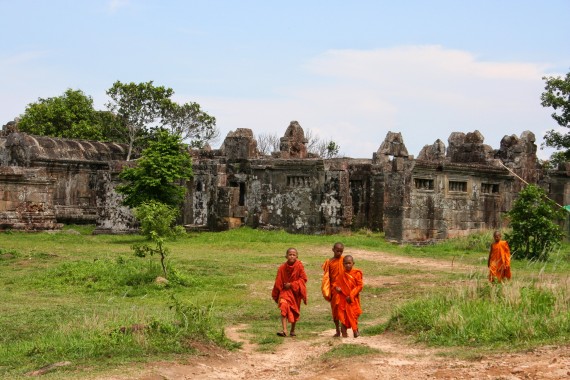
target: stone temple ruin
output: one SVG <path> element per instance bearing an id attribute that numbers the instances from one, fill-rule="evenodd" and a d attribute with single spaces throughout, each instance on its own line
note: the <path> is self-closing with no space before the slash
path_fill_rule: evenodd
<path id="1" fill-rule="evenodd" d="M 240 129 L 229 133 L 219 149 L 192 150 L 194 177 L 188 182 L 186 200 L 182 206 L 181 221 L 188 229 L 223 230 L 244 225 L 264 229 L 284 229 L 293 233 L 330 234 L 350 230 L 367 229 L 384 232 L 387 239 L 399 242 L 425 242 L 465 235 L 476 231 L 505 227 L 504 216 L 525 182 L 541 184 L 558 204 L 570 204 L 570 164 L 547 173 L 537 164 L 535 135 L 528 131 L 519 136 L 504 136 L 498 150 L 484 144 L 484 138 L 478 131 L 467 133 L 454 132 L 449 137 L 447 146 L 439 139 L 423 148 L 417 158 L 409 155 L 400 133 L 389 132 L 371 159 L 334 158 L 326 159 L 311 156 L 307 151 L 307 142 L 300 124 L 292 121 L 280 141 L 280 150 L 268 156 L 259 154 L 252 130 Z M 135 224 L 129 209 L 121 205 L 121 198 L 114 190 L 123 167 L 134 163 L 125 161 L 126 147 L 120 144 L 32 136 L 14 131 L 9 122 L 3 129 L 0 142 L 0 230 L 10 229 L 31 231 L 57 229 L 64 223 L 96 223 L 96 233 L 118 233 L 133 232 Z"/>

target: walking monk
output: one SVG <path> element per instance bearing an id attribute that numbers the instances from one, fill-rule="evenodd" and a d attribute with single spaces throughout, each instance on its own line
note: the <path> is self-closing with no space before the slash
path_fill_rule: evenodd
<path id="1" fill-rule="evenodd" d="M 291 323 L 290 336 L 296 336 L 295 330 L 296 324 L 300 316 L 301 299 L 307 305 L 307 292 L 306 287 L 307 277 L 302 262 L 297 260 L 298 254 L 296 248 L 289 248 L 286 253 L 286 257 L 287 261 L 281 265 L 278 269 L 272 293 L 272 297 L 277 304 L 281 312 L 282 331 L 276 334 L 280 336 L 287 337 L 287 322 Z"/>
<path id="2" fill-rule="evenodd" d="M 323 269 L 322 290 L 323 297 L 330 303 L 332 315 L 336 330 L 334 337 L 340 337 L 341 334 L 339 318 L 339 305 L 340 295 L 338 292 L 334 291 L 333 284 L 344 271 L 343 262 L 343 257 L 344 245 L 339 242 L 334 244 L 332 249 L 333 253 L 333 257 L 328 259 L 323 263 L 322 268 Z"/>
<path id="3" fill-rule="evenodd" d="M 494 281 L 501 282 L 505 279 L 511 279 L 511 274 L 510 261 L 511 257 L 510 250 L 508 243 L 501 239 L 501 234 L 499 231 L 495 231 L 493 236 L 495 241 L 491 245 L 488 259 L 489 277 L 489 281 L 494 282 Z"/>
<path id="4" fill-rule="evenodd" d="M 359 337 L 358 323 L 358 319 L 362 312 L 359 295 L 363 288 L 363 276 L 362 271 L 353 267 L 354 261 L 352 255 L 346 255 L 343 259 L 344 273 L 337 278 L 333 285 L 334 289 L 340 295 L 339 304 L 339 317 L 341 325 L 341 332 L 343 337 L 347 337 L 347 329 L 352 329 L 354 338 Z"/>

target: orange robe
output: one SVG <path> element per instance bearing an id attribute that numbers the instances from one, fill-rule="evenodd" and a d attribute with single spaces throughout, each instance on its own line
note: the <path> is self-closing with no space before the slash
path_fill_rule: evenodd
<path id="1" fill-rule="evenodd" d="M 511 274 L 510 261 L 511 257 L 509 245 L 506 241 L 500 241 L 496 243 L 492 243 L 490 248 L 489 263 L 489 281 L 493 282 L 495 279 L 499 282 L 502 282 L 503 279 L 511 279 Z"/>
<path id="2" fill-rule="evenodd" d="M 330 258 L 325 261 L 322 266 L 323 271 L 322 292 L 325 299 L 330 302 L 333 320 L 339 320 L 339 312 L 338 308 L 340 300 L 340 294 L 334 290 L 333 285 L 339 276 L 340 276 L 344 273 L 343 258 L 342 254 L 340 258 Z"/>
<path id="3" fill-rule="evenodd" d="M 306 287 L 307 277 L 302 262 L 298 260 L 291 266 L 286 262 L 279 267 L 272 292 L 272 297 L 277 304 L 281 311 L 281 315 L 287 318 L 290 323 L 297 322 L 300 316 L 301 299 L 307 305 L 307 292 Z M 285 283 L 291 283 L 291 289 L 284 289 Z"/>
<path id="4" fill-rule="evenodd" d="M 342 275 L 338 277 L 333 286 L 341 288 L 338 307 L 339 311 L 339 319 L 342 324 L 353 331 L 358 330 L 358 318 L 362 313 L 359 295 L 363 288 L 363 275 L 361 270 L 354 268 L 349 272 L 344 271 Z M 345 299 L 349 296 L 352 302 L 348 303 Z"/>

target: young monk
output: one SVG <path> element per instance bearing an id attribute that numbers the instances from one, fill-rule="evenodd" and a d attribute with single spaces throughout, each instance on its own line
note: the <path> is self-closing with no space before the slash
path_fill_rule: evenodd
<path id="1" fill-rule="evenodd" d="M 298 254 L 296 248 L 289 248 L 286 252 L 286 257 L 287 261 L 281 265 L 278 269 L 272 293 L 272 297 L 277 304 L 281 312 L 282 331 L 276 334 L 285 338 L 287 335 L 287 322 L 291 323 L 291 327 L 289 335 L 293 337 L 296 336 L 295 330 L 296 324 L 300 316 L 301 299 L 307 305 L 307 292 L 306 287 L 307 277 L 302 262 L 298 260 Z"/>
<path id="2" fill-rule="evenodd" d="M 489 281 L 494 282 L 501 282 L 505 279 L 511 279 L 511 274 L 510 261 L 511 257 L 510 250 L 508 243 L 501 239 L 501 234 L 499 231 L 495 231 L 493 236 L 495 241 L 491 245 L 488 259 L 489 277 Z"/>
<path id="3" fill-rule="evenodd" d="M 323 273 L 322 286 L 321 286 L 323 297 L 330 303 L 332 315 L 336 330 L 334 337 L 340 337 L 341 334 L 339 318 L 339 307 L 340 294 L 334 290 L 333 285 L 339 276 L 343 274 L 344 270 L 343 263 L 343 257 L 344 245 L 338 241 L 332 246 L 333 257 L 326 260 L 322 265 Z"/>
<path id="4" fill-rule="evenodd" d="M 362 313 L 359 295 L 363 288 L 363 275 L 361 270 L 354 268 L 354 258 L 350 255 L 346 255 L 343 259 L 344 272 L 337 279 L 333 285 L 335 290 L 339 295 L 339 318 L 341 325 L 341 329 L 342 337 L 348 337 L 347 329 L 352 329 L 354 338 L 359 337 L 358 322 L 358 318 Z"/>

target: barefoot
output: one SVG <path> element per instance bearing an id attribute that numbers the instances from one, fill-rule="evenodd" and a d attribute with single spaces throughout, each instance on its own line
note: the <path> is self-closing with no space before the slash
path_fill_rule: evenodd
<path id="1" fill-rule="evenodd" d="M 359 332 L 358 330 L 354 330 L 353 333 L 354 338 L 356 338 L 360 336 Z"/>

